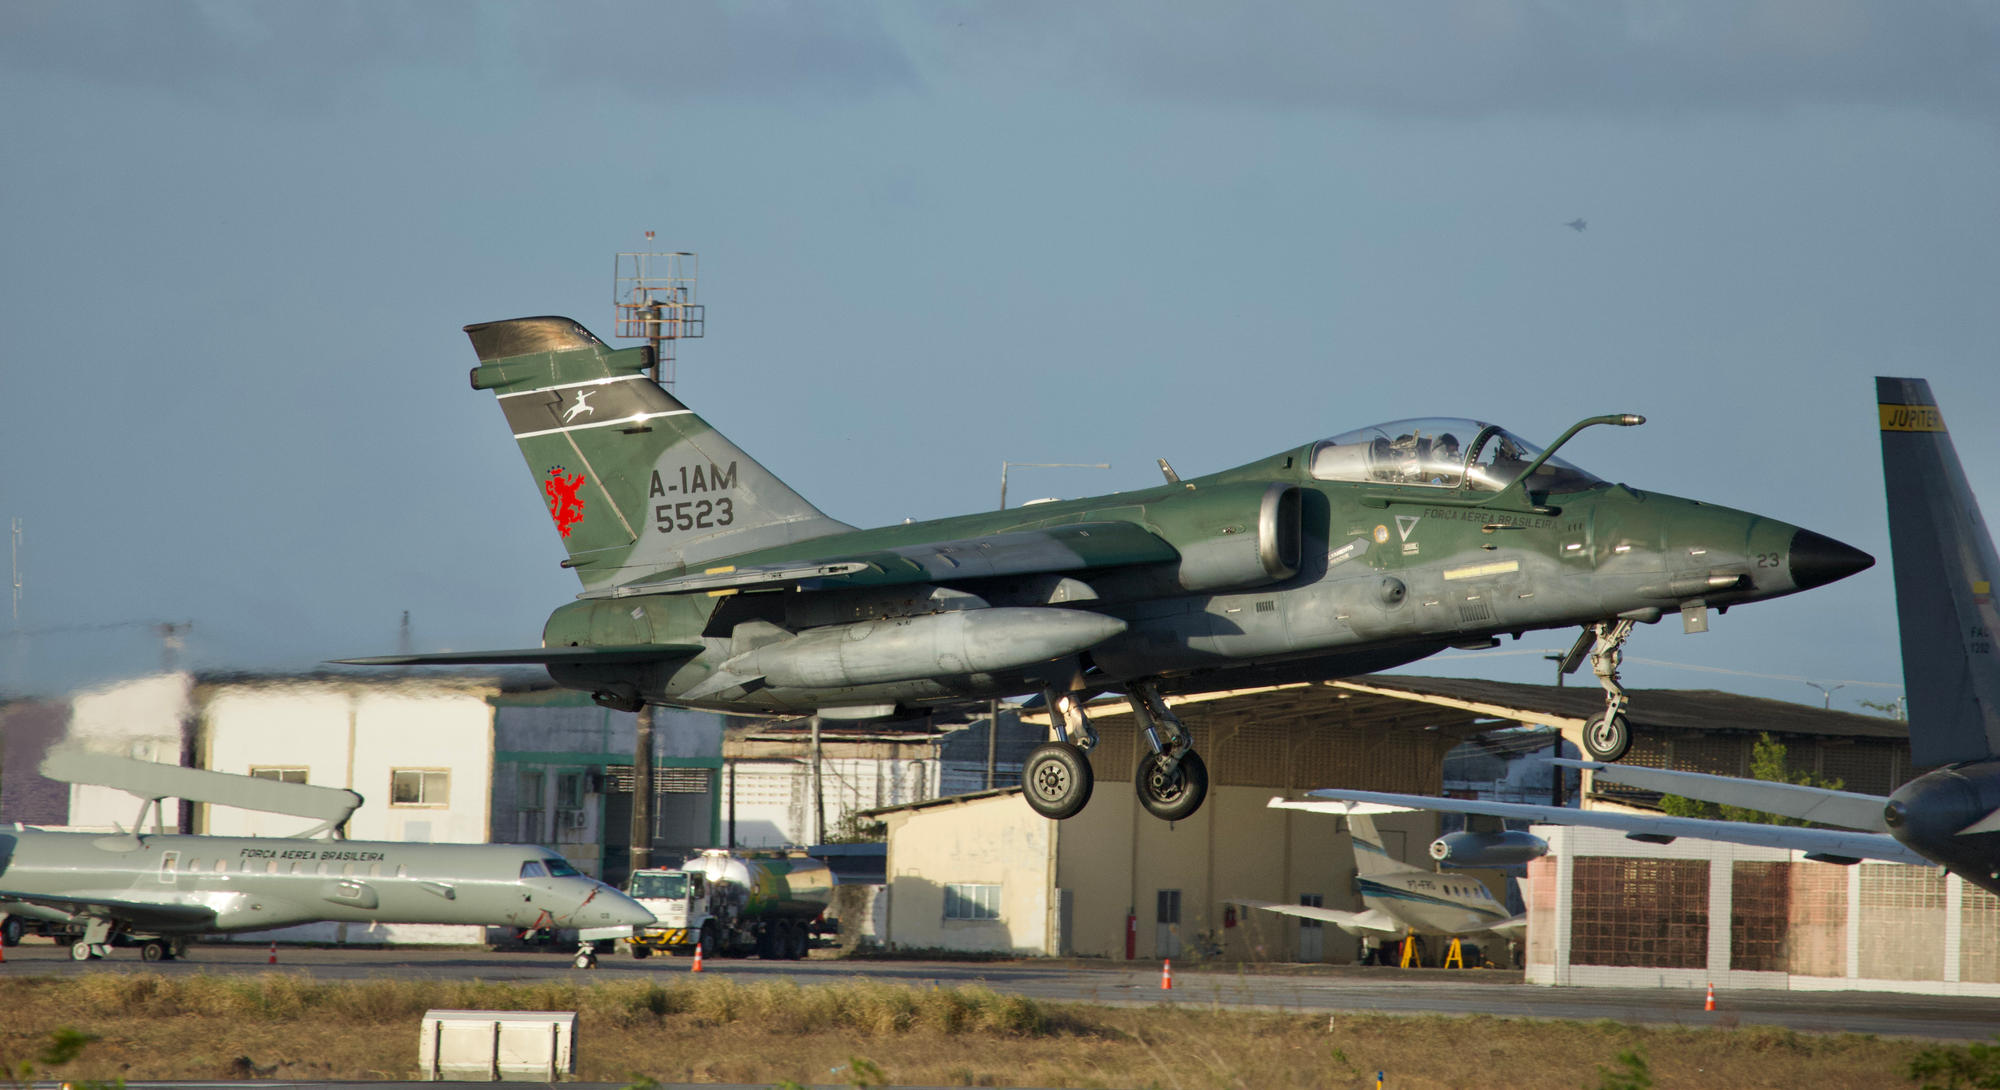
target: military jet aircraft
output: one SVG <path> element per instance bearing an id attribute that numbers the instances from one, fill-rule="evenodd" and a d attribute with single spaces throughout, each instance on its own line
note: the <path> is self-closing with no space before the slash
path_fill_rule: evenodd
<path id="1" fill-rule="evenodd" d="M 84 770 L 97 782 L 135 792 L 143 801 L 133 831 L 110 834 L 40 830 L 17 825 L 0 833 L 0 933 L 18 939 L 24 917 L 77 935 L 70 952 L 79 961 L 104 957 L 115 940 L 136 942 L 147 962 L 178 957 L 192 937 L 321 922 L 471 924 L 528 928 L 576 928 L 582 938 L 576 965 L 595 965 L 593 938 L 626 937 L 633 926 L 654 923 L 653 914 L 618 890 L 581 874 L 553 851 L 535 846 L 382 842 L 284 837 L 244 838 L 142 832 L 149 810 L 158 830 L 161 799 L 168 795 L 330 819 L 311 833 L 336 827 L 361 801 L 354 792 L 97 755 L 54 753 L 44 767 Z"/>
<path id="2" fill-rule="evenodd" d="M 1581 233 L 1587 229 L 1587 221 L 1581 218 L 1579 218 L 1563 224 L 1575 231 Z"/>
<path id="3" fill-rule="evenodd" d="M 1557 760 L 1622 784 L 1793 817 L 1841 828 L 1803 828 L 1341 790 L 1312 791 L 1331 807 L 1360 802 L 1614 829 L 1636 838 L 1663 842 L 1681 836 L 1800 850 L 1819 860 L 1850 863 L 1865 859 L 1938 864 L 2000 895 L 2000 661 L 1995 658 L 1993 634 L 2000 626 L 1990 588 L 2000 563 L 1929 386 L 1923 379 L 1877 378 L 1877 396 L 1913 764 L 1934 769 L 1885 796 L 1686 772 Z"/>
<path id="4" fill-rule="evenodd" d="M 1372 815 L 1395 807 L 1289 801 L 1274 797 L 1270 807 L 1334 813 L 1346 817 L 1354 848 L 1356 889 L 1365 908 L 1360 912 L 1236 898 L 1227 902 L 1285 915 L 1330 923 L 1361 940 L 1361 961 L 1369 961 L 1384 940 L 1415 934 L 1459 936 L 1493 932 L 1515 943 L 1526 930 L 1526 916 L 1509 910 L 1479 881 L 1469 876 L 1436 872 L 1407 866 L 1389 856 Z M 1546 845 L 1524 833 L 1513 835 L 1539 845 L 1541 850 L 1524 855 L 1521 861 L 1546 853 Z"/>
<path id="5" fill-rule="evenodd" d="M 1052 819 L 1075 815 L 1090 798 L 1093 731 L 1080 710 L 1089 694 L 1121 690 L 1140 712 L 1151 754 L 1138 764 L 1135 787 L 1146 810 L 1170 822 L 1195 813 L 1208 789 L 1205 766 L 1163 695 L 1349 675 L 1401 665 L 1449 647 L 1484 647 L 1531 629 L 1586 626 L 1565 665 L 1573 670 L 1588 650 L 1607 692 L 1607 708 L 1589 733 L 1591 756 L 1614 760 L 1630 741 L 1616 663 L 1633 626 L 1678 609 L 1693 627 L 1708 610 L 1790 594 L 1867 568 L 1872 557 L 1822 535 L 1758 515 L 1608 483 L 1554 455 L 1584 427 L 1643 423 L 1637 415 L 1583 419 L 1544 450 L 1496 425 L 1470 420 L 1407 420 L 1299 445 L 1233 469 L 1133 492 L 860 531 L 826 516 L 649 378 L 650 348 L 612 349 L 570 318 L 536 317 L 466 326 L 478 359 L 471 386 L 494 391 L 584 591 L 549 617 L 540 648 L 342 659 L 364 665 L 534 663 L 610 708 L 671 704 L 740 713 L 876 718 L 943 704 L 1040 692 L 1052 707 L 1054 740 L 1031 752 L 1024 771 L 1029 805 Z"/>

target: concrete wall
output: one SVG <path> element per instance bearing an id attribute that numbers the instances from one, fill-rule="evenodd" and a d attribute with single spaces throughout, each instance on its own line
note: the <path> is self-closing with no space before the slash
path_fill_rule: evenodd
<path id="1" fill-rule="evenodd" d="M 745 848 L 771 848 L 812 844 L 815 809 L 810 761 L 796 758 L 743 758 L 734 759 L 736 845 Z M 851 813 L 858 811 L 935 799 L 940 767 L 935 759 L 825 757 L 822 766 L 826 836 L 836 836 Z M 726 824 L 731 805 L 730 770 L 724 769 L 721 808 Z"/>
<path id="2" fill-rule="evenodd" d="M 67 739 L 95 751 L 166 764 L 181 765 L 188 723 L 193 719 L 191 676 L 184 673 L 170 673 L 105 685 L 72 697 Z M 141 802 L 122 790 L 76 783 L 69 788 L 68 826 L 83 829 L 110 829 L 114 824 L 131 827 Z M 170 798 L 162 804 L 167 829 L 178 830 L 179 800 Z"/>
<path id="3" fill-rule="evenodd" d="M 1045 954 L 1056 952 L 1054 863 L 1056 823 L 1034 814 L 1017 795 L 1006 795 L 891 814 L 887 817 L 889 892 L 886 939 L 892 947 Z M 947 884 L 1000 886 L 998 920 L 946 920 L 945 895 Z"/>
<path id="4" fill-rule="evenodd" d="M 1850 867 L 1806 861 L 1800 853 L 1682 838 L 1668 845 L 1642 845 L 1612 831 L 1536 826 L 1552 847 L 1550 856 L 1530 866 L 1527 980 L 1531 983 L 1615 987 L 1753 988 L 1892 991 L 1948 995 L 2000 995 L 2000 899 L 1932 867 L 1866 863 Z"/>
<path id="5" fill-rule="evenodd" d="M 492 775 L 492 711 L 484 686 L 402 679 L 388 684 L 315 680 L 218 684 L 205 690 L 202 712 L 203 764 L 213 770 L 247 775 L 255 768 L 305 768 L 309 784 L 355 789 L 365 800 L 348 824 L 348 837 L 358 840 L 479 843 L 489 841 L 489 798 Z M 295 834 L 312 823 L 304 819 L 208 805 L 203 832 L 237 836 L 282 836 Z M 391 793 L 392 772 L 399 769 L 439 770 L 448 774 L 447 799 L 441 803 L 394 804 Z"/>

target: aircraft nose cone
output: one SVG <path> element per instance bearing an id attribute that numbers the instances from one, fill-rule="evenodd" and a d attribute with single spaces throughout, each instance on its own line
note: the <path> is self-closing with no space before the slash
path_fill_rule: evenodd
<path id="1" fill-rule="evenodd" d="M 1876 562 L 1871 555 L 1836 540 L 1808 530 L 1800 529 L 1793 535 L 1789 550 L 1791 576 L 1797 589 L 1807 589 L 1835 581 L 1871 567 Z"/>

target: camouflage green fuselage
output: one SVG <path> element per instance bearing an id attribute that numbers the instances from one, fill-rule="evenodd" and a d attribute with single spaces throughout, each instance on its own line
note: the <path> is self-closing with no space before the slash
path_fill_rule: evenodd
<path id="1" fill-rule="evenodd" d="M 1649 620 L 1694 600 L 1721 607 L 1800 590 L 1789 569 L 1796 526 L 1731 509 L 1609 484 L 1548 498 L 1543 509 L 1451 505 L 1485 497 L 1453 490 L 1316 481 L 1304 469 L 1308 447 L 1218 474 L 1142 491 L 844 533 L 719 559 L 704 567 L 750 566 L 866 553 L 1081 523 L 1132 522 L 1186 553 L 1248 541 L 1257 532 L 1257 498 L 1274 481 L 1299 489 L 1297 574 L 1233 589 L 1189 592 L 1178 561 L 1151 561 L 1075 574 L 1098 597 L 1062 604 L 1116 616 L 1130 627 L 1088 651 L 1094 685 L 1157 676 L 1168 691 L 1204 691 L 1275 681 L 1350 675 L 1409 662 L 1448 647 L 1536 629 L 1568 627 L 1627 614 Z M 783 627 L 787 609 L 812 589 L 727 595 L 661 594 L 573 603 L 556 611 L 544 631 L 545 646 L 702 642 L 708 649 L 637 679 L 646 696 L 673 702 L 733 654 L 733 624 L 754 617 Z M 919 704 L 1024 692 L 1067 679 L 1074 665 L 1052 663 L 1014 673 L 926 678 L 890 684 L 793 691 L 769 687 L 707 707 L 794 713 L 830 704 Z M 906 585 L 847 594 L 855 622 L 928 611 L 913 586 Z M 1043 579 L 1005 576 L 952 582 L 991 605 L 1048 603 Z M 631 671 L 612 667 L 557 667 L 558 680 L 591 689 Z"/>

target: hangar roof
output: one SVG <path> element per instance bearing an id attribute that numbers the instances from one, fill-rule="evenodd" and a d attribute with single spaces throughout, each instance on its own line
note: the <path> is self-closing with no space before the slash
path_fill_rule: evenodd
<path id="1" fill-rule="evenodd" d="M 1883 717 L 1816 709 L 1809 705 L 1709 690 L 1627 689 L 1632 701 L 1626 713 L 1634 728 L 1688 731 L 1763 732 L 1802 736 L 1908 739 L 1908 723 Z M 1603 690 L 1592 683 L 1561 687 L 1465 679 L 1377 674 L 1330 683 L 1335 688 L 1476 711 L 1555 726 L 1578 726 L 1604 709 Z"/>

